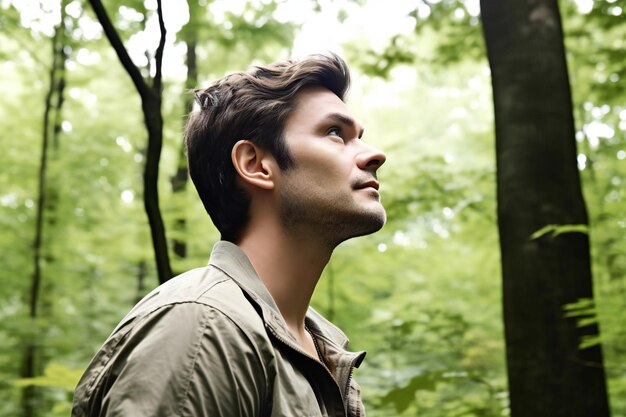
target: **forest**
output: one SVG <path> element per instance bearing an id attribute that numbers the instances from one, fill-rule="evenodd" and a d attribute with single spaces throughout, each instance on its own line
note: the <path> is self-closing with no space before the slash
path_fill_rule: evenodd
<path id="1" fill-rule="evenodd" d="M 356 373 L 369 417 L 421 416 L 426 417 L 626 417 L 626 4 L 621 0 L 173 0 L 1 0 L 0 5 L 0 367 L 0 416 L 38 417 L 70 416 L 74 388 L 91 358 L 123 316 L 152 288 L 189 269 L 206 265 L 212 247 L 219 237 L 189 179 L 181 134 L 194 97 L 189 90 L 250 66 L 331 51 L 345 58 L 353 74 L 347 103 L 366 127 L 365 139 L 386 152 L 388 161 L 378 173 L 388 222 L 379 233 L 348 241 L 337 248 L 316 289 L 311 305 L 347 332 L 352 350 L 367 350 L 367 359 Z"/>

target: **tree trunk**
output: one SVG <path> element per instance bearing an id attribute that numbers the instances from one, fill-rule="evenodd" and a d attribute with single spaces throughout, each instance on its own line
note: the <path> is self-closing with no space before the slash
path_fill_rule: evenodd
<path id="1" fill-rule="evenodd" d="M 575 319 L 564 317 L 564 306 L 580 299 L 593 297 L 588 234 L 578 232 L 532 238 L 533 233 L 548 225 L 587 225 L 588 221 L 576 160 L 576 148 L 571 97 L 557 0 L 519 0 L 504 2 L 497 0 L 481 0 L 483 26 L 492 76 L 496 133 L 498 220 L 502 260 L 504 317 L 511 413 L 512 417 L 555 417 L 588 416 L 601 417 L 609 415 L 601 345 L 580 350 L 579 344 L 583 336 L 598 334 L 597 325 L 578 327 Z"/>
<path id="2" fill-rule="evenodd" d="M 165 229 L 159 206 L 158 181 L 159 165 L 163 139 L 163 120 L 161 111 L 162 83 L 162 62 L 166 33 L 162 12 L 161 0 L 157 0 L 157 11 L 161 36 L 155 55 L 155 75 L 150 86 L 142 76 L 140 71 L 133 63 L 109 17 L 100 0 L 89 0 L 92 7 L 111 45 L 114 49 L 121 63 L 129 75 L 141 99 L 144 116 L 144 120 L 148 133 L 148 142 L 144 172 L 144 206 L 149 222 L 159 282 L 164 283 L 172 277 Z"/>
<path id="3" fill-rule="evenodd" d="M 183 106 L 185 114 L 189 113 L 192 109 L 194 98 L 188 91 L 197 87 L 198 80 L 197 75 L 196 50 L 197 44 L 197 29 L 194 16 L 197 16 L 199 12 L 197 2 L 189 1 L 190 15 L 190 21 L 185 33 L 186 38 L 187 54 L 186 53 L 187 74 L 185 86 L 187 91 L 184 92 Z M 175 200 L 179 200 L 184 197 L 189 178 L 187 161 L 185 150 L 184 142 L 181 140 L 178 156 L 178 161 L 176 173 L 171 178 L 172 189 Z M 187 243 L 182 237 L 176 237 L 173 241 L 173 250 L 176 255 L 181 258 L 186 258 L 187 254 Z M 179 210 L 174 226 L 179 235 L 177 236 L 182 236 L 186 229 L 186 215 L 184 210 Z"/>
<path id="4" fill-rule="evenodd" d="M 159 282 L 164 283 L 172 277 L 164 225 L 159 206 L 158 181 L 159 163 L 163 139 L 162 135 L 163 127 L 163 121 L 161 111 L 161 96 L 155 94 L 150 97 L 142 97 L 142 107 L 144 114 L 144 119 L 148 132 L 148 144 L 146 154 L 146 160 L 144 168 L 144 206 L 152 234 L 152 240 Z"/>
<path id="5" fill-rule="evenodd" d="M 43 249 L 45 217 L 45 210 L 48 204 L 47 184 L 50 139 L 52 130 L 56 142 L 56 126 L 51 130 L 51 121 L 58 118 L 53 115 L 54 111 L 58 114 L 63 103 L 64 76 L 63 76 L 65 61 L 63 36 L 65 28 L 62 18 L 60 24 L 55 27 L 55 31 L 51 40 L 52 52 L 52 61 L 49 74 L 49 86 L 45 99 L 42 132 L 42 144 L 38 177 L 38 192 L 35 225 L 35 235 L 33 243 L 33 270 L 29 298 L 29 316 L 33 328 L 37 327 L 38 310 L 42 281 L 42 263 L 44 262 Z M 37 363 L 38 351 L 38 343 L 35 333 L 30 335 L 25 347 L 21 378 L 32 378 L 37 375 L 39 367 Z M 31 417 L 35 415 L 38 401 L 38 394 L 35 386 L 30 385 L 23 388 L 22 395 L 22 411 L 24 417 Z M 56 107 L 53 103 L 55 93 L 57 94 Z"/>
<path id="6" fill-rule="evenodd" d="M 146 261 L 142 259 L 138 262 L 137 269 L 137 289 L 136 304 L 146 295 L 146 291 L 145 280 L 147 273 L 147 268 Z"/>

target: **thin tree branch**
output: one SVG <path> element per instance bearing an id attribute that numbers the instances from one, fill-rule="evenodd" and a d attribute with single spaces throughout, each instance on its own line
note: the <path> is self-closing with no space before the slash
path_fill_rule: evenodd
<path id="1" fill-rule="evenodd" d="M 92 7 L 120 61 L 133 82 L 141 98 L 144 120 L 148 134 L 148 143 L 144 168 L 144 206 L 148 219 L 151 232 L 157 270 L 159 281 L 163 283 L 172 277 L 169 259 L 167 242 L 163 220 L 160 213 L 157 182 L 158 182 L 159 162 L 162 146 L 162 140 L 163 120 L 161 110 L 161 70 L 163 51 L 165 40 L 165 29 L 163 21 L 161 6 L 161 0 L 158 0 L 158 11 L 161 36 L 155 59 L 156 73 L 151 87 L 142 76 L 137 66 L 133 64 L 117 32 L 111 22 L 100 0 L 89 0 Z"/>
<path id="2" fill-rule="evenodd" d="M 162 0 L 157 0 L 157 12 L 160 31 L 160 37 L 159 44 L 156 51 L 155 55 L 155 59 L 156 69 L 154 78 L 153 83 L 153 88 L 156 93 L 159 97 L 161 96 L 162 76 L 162 63 L 165 44 L 166 38 L 166 30 L 163 17 L 162 4 Z"/>
<path id="3" fill-rule="evenodd" d="M 144 79 L 136 65 L 132 61 L 126 49 L 100 0 L 89 0 L 90 3 L 110 43 L 114 49 L 122 65 L 128 73 L 138 92 L 143 97 L 150 94 L 150 88 Z"/>

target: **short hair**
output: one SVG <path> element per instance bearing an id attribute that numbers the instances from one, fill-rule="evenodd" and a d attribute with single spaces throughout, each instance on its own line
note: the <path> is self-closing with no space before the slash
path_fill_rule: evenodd
<path id="1" fill-rule="evenodd" d="M 223 240 L 236 241 L 249 219 L 249 196 L 237 181 L 237 174 L 231 159 L 232 148 L 238 140 L 247 139 L 271 153 L 282 170 L 290 169 L 295 163 L 285 142 L 284 133 L 285 122 L 297 105 L 298 93 L 306 88 L 315 86 L 329 89 L 343 101 L 350 84 L 350 75 L 346 64 L 340 57 L 334 55 L 313 55 L 299 61 L 284 61 L 265 66 L 252 67 L 249 71 L 230 74 L 205 89 L 198 89 L 194 91 L 198 108 L 191 113 L 186 124 L 184 135 L 190 176 L 207 212 L 220 233 Z"/>

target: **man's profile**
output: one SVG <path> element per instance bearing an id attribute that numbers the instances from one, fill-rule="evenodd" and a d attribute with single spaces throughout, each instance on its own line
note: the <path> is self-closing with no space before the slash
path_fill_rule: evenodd
<path id="1" fill-rule="evenodd" d="M 227 76 L 208 88 L 195 92 L 199 108 L 190 115 L 185 131 L 190 176 L 207 211 L 222 237 L 213 249 L 208 266 L 186 272 L 153 290 L 123 319 L 93 359 L 77 387 L 72 416 L 291 416 L 364 416 L 359 387 L 351 376 L 366 354 L 346 351 L 348 339 L 340 330 L 308 306 L 313 291 L 335 247 L 345 240 L 378 231 L 385 222 L 385 211 L 380 201 L 376 171 L 385 161 L 384 153 L 362 141 L 363 129 L 343 101 L 349 85 L 349 69 L 340 57 L 319 55 L 296 61 L 282 62 Z"/>

